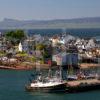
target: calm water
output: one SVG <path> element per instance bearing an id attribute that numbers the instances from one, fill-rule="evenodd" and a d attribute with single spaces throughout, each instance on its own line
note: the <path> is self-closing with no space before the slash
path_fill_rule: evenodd
<path id="1" fill-rule="evenodd" d="M 57 94 L 52 93 L 54 94 L 44 93 L 30 93 L 25 91 L 24 87 L 27 82 L 28 84 L 29 76 L 30 78 L 30 73 L 32 73 L 32 71 L 21 71 L 5 70 L 0 70 L 0 100 L 56 100 L 54 99 L 59 100 L 100 100 L 100 91 L 92 91 L 80 93 L 66 94 L 68 93 Z M 100 36 L 100 29 L 70 29 L 68 30 L 65 31 L 74 35 L 82 37 L 91 37 Z M 52 30 L 29 30 L 30 35 L 31 34 L 35 33 L 44 34 L 53 34 L 62 33 L 62 30 L 60 29 L 54 30 L 50 29 Z"/>
<path id="2" fill-rule="evenodd" d="M 100 36 L 100 28 L 94 28 L 90 29 L 64 29 L 66 30 L 60 29 L 39 29 L 27 30 L 26 32 L 30 34 L 36 34 L 47 35 L 51 35 L 49 36 L 56 34 L 60 34 L 64 32 L 71 34 L 70 35 L 82 37 L 82 38 L 91 37 Z"/>
<path id="3" fill-rule="evenodd" d="M 86 37 L 84 38 L 89 37 L 91 37 L 100 36 L 100 28 L 92 28 L 88 29 L 82 28 L 84 29 L 64 29 L 66 30 L 60 29 L 33 29 L 25 30 L 25 32 L 31 35 L 31 34 L 35 34 L 48 35 L 50 36 L 55 34 L 59 34 L 63 32 L 70 33 L 71 35 L 78 36 L 83 38 Z M 10 31 L 5 29 L 6 30 L 1 30 L 0 28 L 0 32 L 5 33 L 6 31 Z"/>
<path id="4" fill-rule="evenodd" d="M 51 94 L 47 93 L 30 93 L 25 91 L 24 86 L 28 81 L 30 74 L 31 73 L 33 72 L 31 71 L 21 71 L 5 70 L 0 70 L 0 100 L 56 100 L 54 99 L 59 100 L 100 100 L 100 91 L 92 91 L 80 93 L 67 94 L 67 93 L 56 94 L 56 93 Z"/>

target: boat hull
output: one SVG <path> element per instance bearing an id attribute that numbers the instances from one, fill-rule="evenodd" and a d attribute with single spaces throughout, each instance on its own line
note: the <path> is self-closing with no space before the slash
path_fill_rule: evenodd
<path id="1" fill-rule="evenodd" d="M 66 83 L 62 83 L 64 84 L 59 84 L 54 86 L 40 87 L 31 87 L 30 85 L 26 85 L 25 88 L 27 91 L 40 92 L 51 92 L 49 93 L 53 92 L 52 93 L 56 92 L 54 93 L 59 92 L 65 92 L 66 90 Z"/>

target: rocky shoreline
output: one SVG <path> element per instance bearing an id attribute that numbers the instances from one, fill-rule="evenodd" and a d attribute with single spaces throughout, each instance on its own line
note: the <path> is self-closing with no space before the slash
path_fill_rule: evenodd
<path id="1" fill-rule="evenodd" d="M 15 66 L 0 66 L 0 69 L 6 69 L 19 70 L 31 70 L 36 68 L 36 67 L 35 63 L 33 66 L 27 66 L 29 65 L 23 66 L 19 66 L 21 65 Z M 49 67 L 49 65 L 47 64 L 41 64 L 40 67 L 42 69 L 48 69 Z"/>
<path id="2" fill-rule="evenodd" d="M 5 65 L 7 66 L 3 65 L 0 65 L 0 69 L 7 69 L 20 70 L 31 70 L 36 68 L 36 65 L 37 64 L 33 64 L 29 63 L 31 64 L 20 65 L 12 66 L 7 65 L 9 66 Z M 85 63 L 83 63 L 79 65 L 81 70 L 82 69 L 95 68 L 100 67 L 100 64 L 95 64 L 89 63 L 91 64 Z M 38 69 L 40 67 L 42 69 L 49 69 L 50 66 L 47 64 L 42 64 L 38 66 L 37 65 Z M 56 68 L 58 66 L 52 66 L 52 68 Z"/>

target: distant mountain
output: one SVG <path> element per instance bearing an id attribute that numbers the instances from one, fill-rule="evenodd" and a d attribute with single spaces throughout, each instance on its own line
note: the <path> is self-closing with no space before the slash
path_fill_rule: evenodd
<path id="1" fill-rule="evenodd" d="M 63 19 L 47 20 L 18 20 L 5 18 L 4 20 L 0 22 L 0 29 L 50 29 L 65 28 L 100 28 L 100 17 L 87 17 L 85 18 L 68 19 Z"/>

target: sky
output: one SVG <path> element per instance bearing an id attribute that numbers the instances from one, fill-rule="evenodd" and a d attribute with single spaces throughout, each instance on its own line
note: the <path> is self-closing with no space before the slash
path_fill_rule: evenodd
<path id="1" fill-rule="evenodd" d="M 3 20 L 4 18 L 8 18 L 22 20 L 39 20 L 56 19 L 69 19 L 73 18 L 90 17 L 99 17 L 100 15 L 100 0 L 0 0 L 0 20 Z"/>

